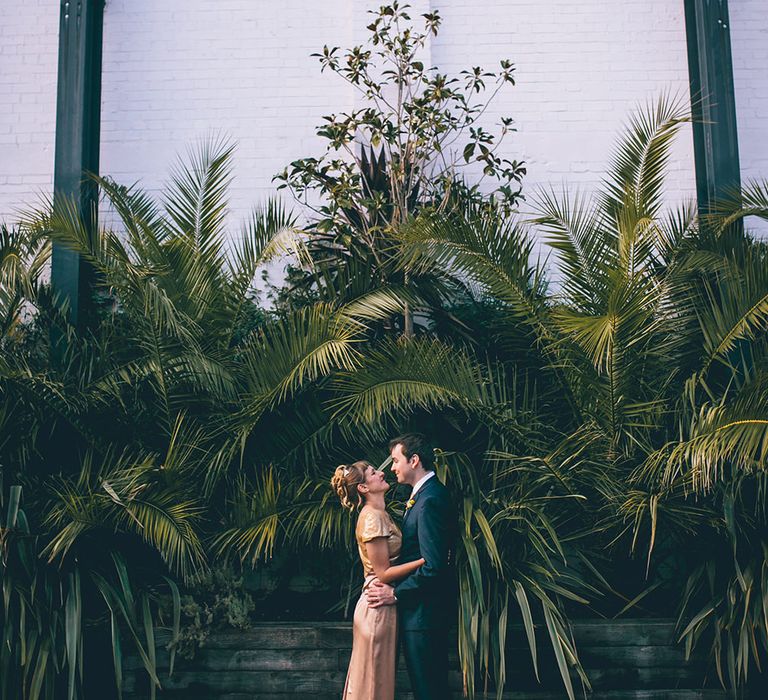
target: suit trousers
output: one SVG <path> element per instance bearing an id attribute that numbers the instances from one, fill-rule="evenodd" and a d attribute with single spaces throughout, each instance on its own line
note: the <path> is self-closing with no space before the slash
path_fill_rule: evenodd
<path id="1" fill-rule="evenodd" d="M 422 630 L 401 630 L 402 646 L 413 693 L 415 700 L 448 700 L 449 696 L 448 671 L 448 637 L 447 630 L 439 628 Z"/>

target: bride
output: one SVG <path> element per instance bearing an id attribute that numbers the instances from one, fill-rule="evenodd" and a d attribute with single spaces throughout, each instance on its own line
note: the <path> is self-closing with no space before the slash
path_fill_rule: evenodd
<path id="1" fill-rule="evenodd" d="M 346 509 L 360 509 L 355 534 L 365 579 L 362 592 L 354 612 L 352 652 L 343 695 L 343 700 L 393 700 L 394 696 L 397 634 L 397 613 L 395 604 L 372 608 L 368 606 L 366 590 L 375 579 L 387 584 L 404 578 L 418 569 L 425 562 L 424 558 L 404 564 L 393 565 L 400 553 L 402 537 L 400 531 L 386 511 L 384 495 L 389 488 L 382 471 L 365 461 L 359 461 L 352 464 L 338 466 L 331 480 L 331 484 Z"/>

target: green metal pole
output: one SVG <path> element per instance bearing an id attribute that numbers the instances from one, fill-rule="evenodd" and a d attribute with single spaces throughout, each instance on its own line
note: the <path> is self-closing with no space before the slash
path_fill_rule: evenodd
<path id="1" fill-rule="evenodd" d="M 733 194 L 740 186 L 740 170 L 728 6 L 727 0 L 685 0 L 685 11 L 690 87 L 693 117 L 694 151 L 699 212 L 703 214 L 710 212 L 716 201 Z"/>
<path id="2" fill-rule="evenodd" d="M 87 226 L 95 228 L 98 192 L 94 183 L 85 180 L 86 172 L 99 173 L 101 79 L 103 16 L 104 0 L 64 0 L 60 3 L 59 48 L 54 180 L 54 208 L 66 200 L 74 203 Z M 52 287 L 68 302 L 70 321 L 76 325 L 83 325 L 90 296 L 90 273 L 88 267 L 76 252 L 61 244 L 54 243 L 52 254 Z"/>
<path id="3" fill-rule="evenodd" d="M 692 110 L 698 208 L 701 215 L 712 211 L 717 201 L 737 193 L 741 183 L 730 32 L 730 26 L 727 0 L 685 0 L 685 10 L 690 88 Z M 739 700 L 754 697 L 764 697 L 765 677 L 752 673 L 747 687 L 736 689 L 732 695 Z M 739 219 L 734 230 L 743 231 L 743 222 Z"/>

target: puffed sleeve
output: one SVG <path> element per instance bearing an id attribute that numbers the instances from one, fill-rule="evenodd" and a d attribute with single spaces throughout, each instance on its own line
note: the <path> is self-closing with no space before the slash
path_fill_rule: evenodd
<path id="1" fill-rule="evenodd" d="M 391 522 L 386 513 L 369 510 L 361 515 L 361 522 L 359 526 L 360 537 L 361 541 L 365 543 L 379 537 L 389 537 L 392 533 L 392 527 Z"/>

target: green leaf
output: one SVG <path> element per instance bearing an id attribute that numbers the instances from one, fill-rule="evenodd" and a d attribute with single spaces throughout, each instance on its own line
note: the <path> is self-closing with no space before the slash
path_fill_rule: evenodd
<path id="1" fill-rule="evenodd" d="M 12 485 L 9 490 L 9 498 L 6 522 L 6 528 L 9 530 L 15 528 L 16 526 L 17 519 L 21 497 L 22 489 L 21 485 Z"/>
<path id="2" fill-rule="evenodd" d="M 528 599 L 525 590 L 520 582 L 516 580 L 514 582 L 515 595 L 519 605 L 522 615 L 524 628 L 528 642 L 535 674 L 538 682 L 539 676 L 537 657 L 537 650 L 535 636 L 535 628 L 533 622 L 532 615 Z"/>
<path id="3" fill-rule="evenodd" d="M 122 652 L 119 627 L 117 618 L 113 610 L 110 610 L 110 622 L 112 649 L 115 674 L 115 680 L 118 697 L 118 700 L 122 700 L 123 693 Z"/>
<path id="4" fill-rule="evenodd" d="M 68 576 L 68 593 L 65 604 L 65 625 L 66 647 L 66 657 L 68 672 L 68 699 L 73 700 L 75 696 L 75 677 L 80 660 L 78 654 L 80 647 L 82 632 L 82 603 L 80 593 L 80 573 L 76 570 Z"/>
<path id="5" fill-rule="evenodd" d="M 565 657 L 564 648 L 567 643 L 553 614 L 549 607 L 545 605 L 543 609 L 545 619 L 555 655 L 557 663 L 569 700 L 575 700 L 575 697 L 570 677 L 568 665 Z"/>

